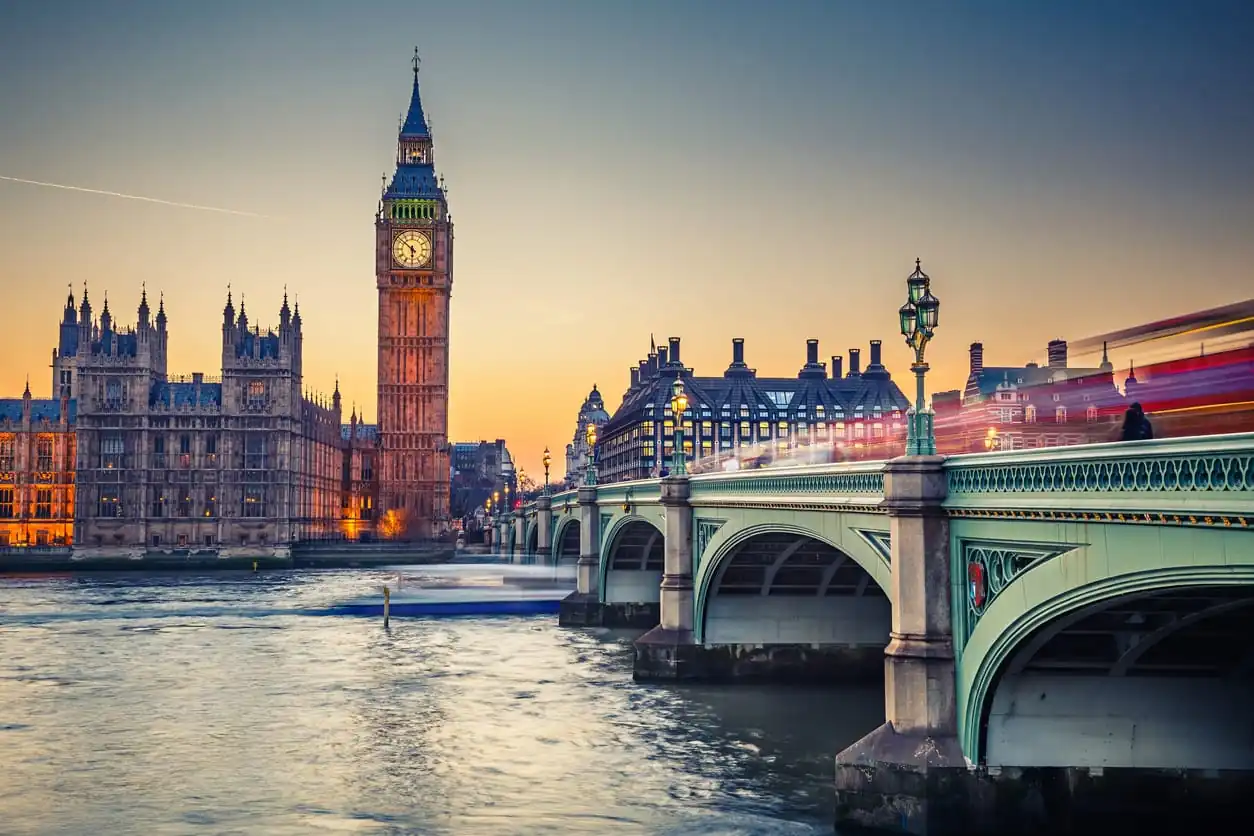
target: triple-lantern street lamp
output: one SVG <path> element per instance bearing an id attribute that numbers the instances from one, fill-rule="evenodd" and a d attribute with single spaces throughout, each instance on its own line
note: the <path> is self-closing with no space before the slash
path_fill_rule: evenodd
<path id="1" fill-rule="evenodd" d="M 930 277 L 922 271 L 920 259 L 916 259 L 916 270 L 907 279 L 908 297 L 906 303 L 899 309 L 900 329 L 907 345 L 914 349 L 915 359 L 911 369 L 915 374 L 917 387 L 915 405 L 907 414 L 907 434 L 906 455 L 936 455 L 936 445 L 934 427 L 934 414 L 927 408 L 925 394 L 925 375 L 929 368 L 925 360 L 925 349 L 938 324 L 939 300 L 930 292 Z"/>
<path id="2" fill-rule="evenodd" d="M 597 429 L 595 424 L 588 422 L 586 429 L 587 455 L 587 464 L 585 480 L 585 485 L 597 485 L 596 470 L 595 448 L 597 441 Z"/>
<path id="3" fill-rule="evenodd" d="M 550 467 L 552 459 L 549 448 L 546 446 L 543 453 L 542 463 L 543 463 L 545 477 L 544 486 L 544 495 L 549 495 Z"/>
<path id="4" fill-rule="evenodd" d="M 673 453 L 672 474 L 677 476 L 686 474 L 686 457 L 684 449 L 684 437 L 683 430 L 684 415 L 688 407 L 688 399 L 684 391 L 682 381 L 677 378 L 672 387 L 672 395 L 670 404 L 675 427 L 675 440 Z"/>

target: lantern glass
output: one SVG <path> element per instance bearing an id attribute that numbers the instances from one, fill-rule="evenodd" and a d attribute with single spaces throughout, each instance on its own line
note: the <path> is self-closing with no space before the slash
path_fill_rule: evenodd
<path id="1" fill-rule="evenodd" d="M 927 291 L 927 283 L 926 279 L 912 277 L 907 279 L 908 289 L 908 298 L 911 303 L 916 304 L 923 298 Z"/>
<path id="2" fill-rule="evenodd" d="M 929 290 L 918 305 L 918 309 L 920 324 L 925 330 L 930 331 L 936 328 L 938 323 L 939 301 L 936 297 L 932 296 Z"/>
<path id="3" fill-rule="evenodd" d="M 589 446 L 591 447 L 595 446 L 597 439 L 597 430 L 594 424 L 589 423 L 587 426 L 586 435 L 586 439 Z"/>
<path id="4" fill-rule="evenodd" d="M 680 381 L 676 380 L 673 389 L 673 395 L 671 401 L 671 405 L 672 411 L 676 419 L 681 419 L 688 407 L 688 400 Z"/>
<path id="5" fill-rule="evenodd" d="M 899 314 L 901 334 L 909 339 L 917 328 L 917 309 L 913 303 L 908 302 L 899 309 Z"/>

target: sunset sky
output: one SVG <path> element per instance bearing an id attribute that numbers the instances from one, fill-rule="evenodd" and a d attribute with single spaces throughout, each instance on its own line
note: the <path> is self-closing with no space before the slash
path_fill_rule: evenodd
<path id="1" fill-rule="evenodd" d="M 226 284 L 244 295 L 252 322 L 275 323 L 285 284 L 302 305 L 307 385 L 329 393 L 338 373 L 343 396 L 374 420 L 376 300 L 372 218 L 410 91 L 412 48 L 421 49 L 423 94 L 456 227 L 450 434 L 455 441 L 502 437 L 532 475 L 547 444 L 559 459 L 584 395 L 597 382 L 613 409 L 650 337 L 682 336 L 684 360 L 701 374 L 722 373 L 733 337 L 746 337 L 747 360 L 763 374 L 794 375 L 804 362 L 805 338 L 819 338 L 822 358 L 881 338 L 893 377 L 908 390 L 908 354 L 894 320 L 917 256 L 942 303 L 930 389 L 960 386 L 971 340 L 983 339 L 990 365 L 1042 360 L 1048 339 L 1079 337 L 1254 296 L 1254 3 L 1081 0 L 1074 2 L 648 2 L 501 0 L 494 2 L 66 2 L 34 0 L 0 6 L 0 175 L 248 213 L 231 214 L 0 180 L 0 276 L 5 310 L 0 395 L 18 396 L 29 372 L 36 397 L 50 393 L 49 361 L 67 285 L 88 282 L 97 311 L 106 291 L 116 320 L 132 323 L 141 285 L 164 293 L 171 331 L 171 372 L 217 374 Z"/>

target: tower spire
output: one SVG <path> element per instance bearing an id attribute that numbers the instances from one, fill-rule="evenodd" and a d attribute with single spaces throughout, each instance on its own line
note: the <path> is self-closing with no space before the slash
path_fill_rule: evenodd
<path id="1" fill-rule="evenodd" d="M 419 83 L 418 79 L 420 62 L 416 46 L 412 61 L 414 78 L 411 99 L 407 113 L 400 130 L 400 136 L 408 138 L 429 138 L 430 134 L 421 102 Z"/>

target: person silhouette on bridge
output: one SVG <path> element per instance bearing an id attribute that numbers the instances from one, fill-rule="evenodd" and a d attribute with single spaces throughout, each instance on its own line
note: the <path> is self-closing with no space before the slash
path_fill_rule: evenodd
<path id="1" fill-rule="evenodd" d="M 1121 441 L 1151 440 L 1153 436 L 1152 426 L 1140 403 L 1135 402 L 1128 407 L 1125 413 L 1125 417 L 1121 433 Z"/>

